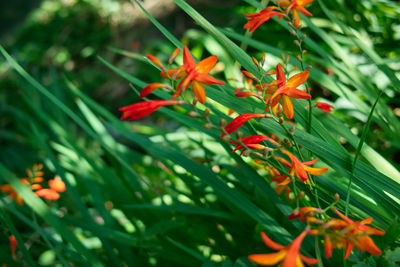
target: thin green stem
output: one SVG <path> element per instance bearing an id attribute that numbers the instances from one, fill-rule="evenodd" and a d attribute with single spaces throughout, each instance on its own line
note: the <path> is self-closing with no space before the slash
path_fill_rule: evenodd
<path id="1" fill-rule="evenodd" d="M 360 154 L 367 135 L 372 119 L 373 113 L 381 96 L 383 92 L 383 90 L 381 90 L 375 102 L 372 107 L 367 120 L 366 125 L 362 132 L 361 138 L 358 145 L 355 156 L 352 163 L 350 176 L 346 196 L 345 212 L 345 216 L 348 216 L 350 200 L 351 198 L 351 192 L 352 182 L 357 161 Z"/>

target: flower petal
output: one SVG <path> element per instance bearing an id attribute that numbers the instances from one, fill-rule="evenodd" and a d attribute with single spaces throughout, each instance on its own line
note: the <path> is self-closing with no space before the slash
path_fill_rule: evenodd
<path id="1" fill-rule="evenodd" d="M 52 189 L 47 189 L 47 188 L 45 189 L 41 189 L 35 192 L 36 195 L 43 198 L 51 200 L 57 200 L 60 196 L 56 191 Z"/>
<path id="2" fill-rule="evenodd" d="M 284 95 L 282 97 L 282 101 L 283 111 L 287 118 L 289 119 L 293 118 L 294 114 L 294 110 L 292 101 L 291 100 L 288 96 Z"/>
<path id="3" fill-rule="evenodd" d="M 255 254 L 248 256 L 248 259 L 251 261 L 255 262 L 256 264 L 263 265 L 269 265 L 267 266 L 275 265 L 284 259 L 286 254 L 286 251 L 282 250 L 276 253 L 266 254 Z"/>
<path id="4" fill-rule="evenodd" d="M 195 68 L 196 64 L 196 63 L 188 48 L 185 46 L 184 45 L 183 58 L 184 64 L 186 68 Z"/>
<path id="5" fill-rule="evenodd" d="M 211 56 L 205 59 L 204 59 L 197 64 L 195 68 L 199 73 L 207 74 L 208 73 L 212 70 L 216 63 L 218 59 L 218 57 L 216 56 Z"/>
<path id="6" fill-rule="evenodd" d="M 163 106 L 170 105 L 178 104 L 179 102 L 180 101 L 168 100 L 155 100 L 151 101 L 145 101 L 126 106 L 119 109 L 119 110 L 123 112 L 121 119 L 122 120 L 129 118 L 130 121 L 136 120 L 141 118 L 153 112 L 159 108 Z"/>
<path id="7" fill-rule="evenodd" d="M 261 235 L 262 239 L 266 246 L 267 246 L 275 250 L 281 250 L 285 248 L 285 247 L 277 243 L 272 240 L 263 232 L 261 232 Z"/>
<path id="8" fill-rule="evenodd" d="M 208 84 L 217 84 L 224 85 L 225 83 L 225 82 L 218 80 L 209 75 L 202 73 L 198 73 L 195 79 L 197 81 L 201 83 Z"/>
<path id="9" fill-rule="evenodd" d="M 263 117 L 266 115 L 262 114 L 242 114 L 237 117 L 227 125 L 224 128 L 227 133 L 230 134 L 240 127 L 247 121 L 253 118 L 258 117 Z M 225 133 L 222 133 L 221 135 L 221 139 L 224 135 L 225 137 Z"/>
<path id="10" fill-rule="evenodd" d="M 193 81 L 192 86 L 192 90 L 195 96 L 199 101 L 200 103 L 204 104 L 206 99 L 206 95 L 205 90 L 203 85 L 195 81 Z"/>
<path id="11" fill-rule="evenodd" d="M 140 94 L 140 98 L 146 97 L 149 94 L 155 90 L 161 88 L 169 88 L 169 86 L 161 83 L 153 83 L 149 84 L 143 88 Z"/>
<path id="12" fill-rule="evenodd" d="M 48 181 L 50 188 L 58 192 L 64 192 L 66 189 L 65 183 L 63 182 L 59 176 L 57 176 L 53 179 Z"/>
<path id="13" fill-rule="evenodd" d="M 289 87 L 295 88 L 302 84 L 307 80 L 309 76 L 309 72 L 308 71 L 304 71 L 302 72 L 297 74 L 293 76 L 288 80 L 287 85 Z"/>

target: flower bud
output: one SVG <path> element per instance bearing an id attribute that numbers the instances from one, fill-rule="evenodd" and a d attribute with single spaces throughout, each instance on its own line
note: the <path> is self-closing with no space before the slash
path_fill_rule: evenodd
<path id="1" fill-rule="evenodd" d="M 337 192 L 334 197 L 334 202 L 337 203 L 338 203 L 340 199 L 340 196 Z"/>
<path id="2" fill-rule="evenodd" d="M 168 61 L 169 64 L 173 64 L 172 63 L 176 57 L 180 52 L 180 49 L 178 48 L 174 50 L 170 57 Z"/>
<path id="3" fill-rule="evenodd" d="M 307 66 L 305 70 L 308 71 L 309 71 L 313 68 L 312 67 L 310 64 L 309 66 Z"/>
<path id="4" fill-rule="evenodd" d="M 206 123 L 202 126 L 206 129 L 210 129 L 213 128 L 213 124 L 208 122 L 209 123 Z"/>
<path id="5" fill-rule="evenodd" d="M 305 54 L 308 52 L 308 51 L 304 49 L 303 51 L 302 49 L 302 53 Z"/>
<path id="6" fill-rule="evenodd" d="M 288 31 L 290 32 L 290 34 L 294 35 L 292 36 L 297 36 L 297 33 L 293 30 Z"/>
<path id="7" fill-rule="evenodd" d="M 296 59 L 300 62 L 304 61 L 303 60 L 300 55 L 296 55 Z"/>
<path id="8" fill-rule="evenodd" d="M 241 139 L 242 135 L 243 137 L 243 132 L 241 131 L 237 131 L 236 133 L 236 137 L 237 139 Z"/>
<path id="9" fill-rule="evenodd" d="M 220 128 L 224 128 L 226 125 L 226 120 L 223 118 L 221 118 L 219 122 L 219 124 Z"/>
<path id="10" fill-rule="evenodd" d="M 294 40 L 294 44 L 299 47 L 300 47 L 300 42 L 298 40 Z"/>
<path id="11" fill-rule="evenodd" d="M 279 124 L 281 124 L 282 125 L 284 121 L 284 120 L 283 116 L 280 116 L 279 119 Z"/>
<path id="12" fill-rule="evenodd" d="M 300 37 L 300 41 L 304 41 L 307 36 L 308 35 L 304 34 Z"/>
<path id="13" fill-rule="evenodd" d="M 228 135 L 224 135 L 222 138 L 223 141 L 226 142 L 230 140 L 230 136 Z"/>
<path id="14" fill-rule="evenodd" d="M 301 199 L 305 196 L 305 192 L 303 191 L 302 191 L 297 195 L 297 199 Z"/>
<path id="15" fill-rule="evenodd" d="M 266 55 L 267 54 L 263 53 L 260 64 L 261 68 L 265 63 L 266 57 Z"/>
<path id="16" fill-rule="evenodd" d="M 293 125 L 289 130 L 289 132 L 293 135 L 295 131 L 295 126 Z"/>
<path id="17" fill-rule="evenodd" d="M 195 111 L 189 111 L 187 114 L 188 116 L 194 118 L 199 116 L 199 114 Z"/>
<path id="18" fill-rule="evenodd" d="M 204 119 L 205 118 L 208 118 L 210 114 L 210 109 L 208 108 L 206 108 L 203 114 Z"/>
<path id="19" fill-rule="evenodd" d="M 194 107 L 197 105 L 198 101 L 198 99 L 197 98 L 193 98 L 192 105 Z"/>

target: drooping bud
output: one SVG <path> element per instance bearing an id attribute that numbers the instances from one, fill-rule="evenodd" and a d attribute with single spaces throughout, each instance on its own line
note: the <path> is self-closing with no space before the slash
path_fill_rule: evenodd
<path id="1" fill-rule="evenodd" d="M 294 35 L 292 36 L 297 36 L 297 33 L 293 30 L 288 31 L 290 32 L 290 34 Z"/>
<path id="2" fill-rule="evenodd" d="M 300 42 L 298 40 L 294 40 L 294 44 L 299 47 L 300 47 Z"/>
<path id="3" fill-rule="evenodd" d="M 165 70 L 165 68 L 161 62 L 158 58 L 152 55 L 147 55 L 147 58 L 153 63 L 157 66 L 161 68 L 163 70 Z"/>
<path id="4" fill-rule="evenodd" d="M 304 34 L 300 37 L 300 41 L 304 41 L 307 36 L 308 35 Z"/>
<path id="5" fill-rule="evenodd" d="M 266 55 L 267 54 L 263 53 L 260 64 L 261 67 L 264 66 L 266 58 Z"/>
<path id="6" fill-rule="evenodd" d="M 252 60 L 255 65 L 256 65 L 259 70 L 260 70 L 260 66 L 258 60 L 254 57 L 252 57 Z"/>
<path id="7" fill-rule="evenodd" d="M 300 55 L 296 55 L 296 59 L 300 62 L 304 61 L 303 60 Z"/>
<path id="8" fill-rule="evenodd" d="M 241 131 L 237 131 L 236 133 L 236 137 L 237 139 L 241 139 L 242 135 L 243 137 L 243 132 Z"/>

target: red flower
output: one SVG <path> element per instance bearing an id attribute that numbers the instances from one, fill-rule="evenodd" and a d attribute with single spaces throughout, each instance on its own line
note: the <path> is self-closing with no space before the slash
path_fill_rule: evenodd
<path id="1" fill-rule="evenodd" d="M 312 15 L 309 11 L 304 8 L 304 6 L 309 4 L 313 2 L 315 0 L 290 0 L 292 1 L 285 0 L 281 0 L 283 1 L 279 1 L 279 5 L 283 7 L 287 7 L 286 11 L 292 12 L 292 16 L 294 21 L 294 25 L 299 28 L 300 22 L 300 16 L 298 12 L 300 12 L 306 15 L 311 17 Z"/>
<path id="2" fill-rule="evenodd" d="M 328 113 L 331 113 L 331 110 L 335 107 L 327 103 L 321 102 L 317 102 L 317 103 L 316 107 Z"/>
<path id="3" fill-rule="evenodd" d="M 129 118 L 130 121 L 136 120 L 146 116 L 147 115 L 155 111 L 161 107 L 169 105 L 181 104 L 181 101 L 169 100 L 154 100 L 152 101 L 145 101 L 126 106 L 119 109 L 119 110 L 123 112 L 121 119 L 122 120 Z"/>
<path id="4" fill-rule="evenodd" d="M 250 119 L 257 117 L 265 117 L 265 114 L 242 114 L 237 117 L 227 125 L 225 126 L 225 133 L 224 131 L 221 135 L 221 138 L 225 136 L 226 134 L 224 133 L 230 134 L 236 130 L 237 129 L 241 127 L 244 123 Z"/>
<path id="5" fill-rule="evenodd" d="M 279 102 L 282 98 L 282 103 L 283 111 L 287 118 L 292 119 L 294 114 L 293 104 L 290 98 L 301 99 L 308 99 L 312 96 L 301 90 L 296 88 L 303 83 L 308 79 L 309 73 L 308 71 L 304 71 L 293 76 L 286 82 L 286 78 L 284 73 L 280 65 L 278 63 L 276 70 L 277 73 L 276 76 L 277 89 L 269 99 L 271 106 L 273 109 Z M 271 87 L 270 89 L 274 90 L 276 87 Z"/>
<path id="6" fill-rule="evenodd" d="M 10 235 L 9 238 L 10 244 L 11 254 L 14 259 L 16 255 L 15 252 L 18 245 L 16 239 L 14 235 Z"/>
<path id="7" fill-rule="evenodd" d="M 255 254 L 248 256 L 249 260 L 250 260 L 260 265 L 269 265 L 267 266 L 275 265 L 282 262 L 282 267 L 304 267 L 303 261 L 310 265 L 318 264 L 318 259 L 309 258 L 305 256 L 300 253 L 300 247 L 303 240 L 309 231 L 307 229 L 301 233 L 289 246 L 285 247 L 273 241 L 265 234 L 261 232 L 261 236 L 265 244 L 269 247 L 275 250 L 280 250 L 276 253 L 264 254 Z"/>
<path id="8" fill-rule="evenodd" d="M 247 147 L 254 150 L 261 150 L 265 148 L 267 147 L 265 146 L 257 143 L 267 140 L 270 141 L 272 143 L 276 143 L 275 140 L 272 139 L 266 136 L 260 135 L 252 135 L 254 136 L 249 136 L 241 138 L 241 143 L 242 143 Z M 245 152 L 246 148 L 242 146 L 239 142 L 232 140 L 228 143 L 237 145 L 236 146 L 236 148 L 231 152 L 233 153 L 238 150 L 243 150 L 241 153 L 241 155 Z"/>
<path id="9" fill-rule="evenodd" d="M 301 221 L 309 223 L 321 223 L 324 222 L 314 217 L 315 214 L 318 214 L 323 212 L 323 210 L 318 208 L 312 207 L 302 207 L 302 208 L 294 210 L 288 217 L 290 219 L 295 219 L 299 218 Z"/>
<path id="10" fill-rule="evenodd" d="M 226 83 L 216 79 L 208 75 L 217 62 L 218 58 L 217 56 L 211 56 L 203 60 L 196 64 L 195 60 L 190 53 L 189 49 L 185 45 L 183 53 L 183 57 L 184 65 L 177 68 L 168 70 L 167 72 L 163 72 L 160 74 L 164 77 L 170 77 L 174 79 L 178 79 L 183 78 L 178 85 L 175 93 L 173 99 L 177 97 L 191 85 L 192 85 L 192 90 L 195 96 L 201 103 L 205 103 L 206 95 L 204 87 L 202 84 L 218 84 L 222 85 Z"/>
<path id="11" fill-rule="evenodd" d="M 273 10 L 277 9 L 277 7 L 271 6 L 262 10 L 261 12 L 253 14 L 246 14 L 244 15 L 248 18 L 248 22 L 245 24 L 243 28 L 248 29 L 249 29 L 249 31 L 253 33 L 260 25 L 266 22 L 274 16 L 279 15 L 278 20 L 282 18 L 283 14 L 281 12 L 275 11 Z"/>

